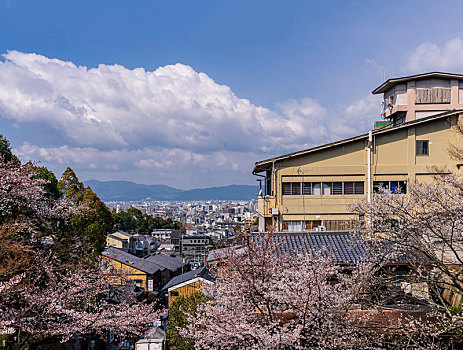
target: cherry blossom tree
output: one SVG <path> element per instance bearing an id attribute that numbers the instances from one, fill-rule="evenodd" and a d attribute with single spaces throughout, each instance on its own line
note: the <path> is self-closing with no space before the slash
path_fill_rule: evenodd
<path id="1" fill-rule="evenodd" d="M 182 333 L 195 340 L 197 348 L 268 349 L 294 349 L 317 348 L 324 349 L 362 346 L 371 336 L 360 327 L 366 323 L 362 316 L 349 311 L 358 308 L 357 303 L 367 291 L 368 281 L 375 269 L 372 264 L 366 263 L 351 268 L 348 274 L 344 274 L 327 251 L 314 251 L 310 254 L 288 254 L 282 250 L 271 234 L 250 236 L 243 240 L 244 249 L 228 249 L 224 264 L 214 271 L 217 279 L 214 285 L 203 285 L 203 292 L 207 295 L 212 296 L 212 300 L 200 304 L 195 313 L 189 316 L 190 327 Z"/>
<path id="2" fill-rule="evenodd" d="M 413 269 L 409 277 L 410 282 L 405 289 L 426 299 L 431 305 L 440 306 L 448 313 L 448 319 L 440 324 L 439 333 L 447 333 L 452 334 L 454 339 L 461 340 L 457 335 L 462 333 L 463 315 L 459 306 L 463 292 L 463 181 L 459 175 L 448 174 L 435 174 L 433 181 L 426 183 L 409 182 L 407 195 L 393 194 L 385 190 L 380 193 L 374 195 L 371 202 L 364 200 L 352 206 L 351 210 L 365 216 L 365 224 L 357 229 L 357 233 L 364 237 L 371 237 L 377 245 L 387 245 L 398 255 L 407 260 Z M 456 307 L 448 307 L 452 304 L 457 304 Z"/>
<path id="3" fill-rule="evenodd" d="M 449 318 L 439 310 L 427 309 L 416 313 L 414 309 L 386 307 L 383 300 L 387 293 L 386 289 L 397 284 L 397 276 L 391 275 L 386 263 L 395 255 L 386 253 L 374 255 L 375 251 L 366 251 L 364 259 L 356 263 L 341 266 L 334 260 L 332 247 L 308 252 L 289 251 L 281 245 L 277 234 L 262 234 L 251 234 L 242 238 L 242 248 L 238 249 L 231 247 L 224 250 L 225 256 L 220 266 L 214 269 L 216 283 L 212 285 L 202 285 L 202 291 L 212 299 L 199 304 L 192 313 L 185 309 L 188 321 L 187 329 L 178 327 L 178 332 L 187 338 L 194 340 L 196 349 L 348 349 L 357 348 L 380 349 L 440 349 L 445 348 L 445 341 L 441 337 Z"/>
<path id="4" fill-rule="evenodd" d="M 60 271 L 53 270 L 49 265 L 42 269 L 41 274 L 26 280 L 27 274 L 19 275 L 0 285 L 0 294 L 1 298 L 0 307 L 3 311 L 2 318 L 9 330 L 20 330 L 24 335 L 21 341 L 21 345 L 49 336 L 60 335 L 63 342 L 76 335 L 91 336 L 97 335 L 104 337 L 109 330 L 121 337 L 136 334 L 140 334 L 160 316 L 160 310 L 156 311 L 152 304 L 138 303 L 131 305 L 124 303 L 112 304 L 106 298 L 111 290 L 111 279 L 89 264 L 90 268 Z M 113 278 L 122 278 L 113 274 Z"/>
<path id="5" fill-rule="evenodd" d="M 158 318 L 161 311 L 154 308 L 153 304 L 137 303 L 130 305 L 123 303 L 113 304 L 107 297 L 111 290 L 112 277 L 119 279 L 125 276 L 111 276 L 103 274 L 94 255 L 85 256 L 77 240 L 72 237 L 72 232 L 62 229 L 69 226 L 68 222 L 80 208 L 66 198 L 58 199 L 47 192 L 46 180 L 38 178 L 35 165 L 31 163 L 22 164 L 16 159 L 9 161 L 0 158 L 0 333 L 18 333 L 18 341 L 15 346 L 23 348 L 42 338 L 49 336 L 60 336 L 64 341 L 75 335 L 97 335 L 104 336 L 109 330 L 120 336 L 131 334 L 141 334 L 143 330 Z"/>
<path id="6" fill-rule="evenodd" d="M 407 258 L 411 264 L 418 265 L 425 262 L 433 268 L 432 273 L 426 274 L 426 281 L 433 290 L 438 291 L 444 286 L 463 294 L 463 233 L 463 182 L 460 176 L 452 175 L 436 175 L 432 183 L 408 183 L 408 195 L 391 194 L 386 191 L 376 194 L 371 202 L 364 200 L 353 206 L 352 210 L 365 216 L 367 223 L 364 227 L 358 229 L 358 233 L 376 238 L 378 242 L 387 242 L 397 253 Z"/>

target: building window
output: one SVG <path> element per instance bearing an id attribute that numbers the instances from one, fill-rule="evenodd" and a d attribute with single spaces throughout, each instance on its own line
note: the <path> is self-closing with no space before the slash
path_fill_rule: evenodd
<path id="1" fill-rule="evenodd" d="M 343 195 L 343 183 L 341 182 L 333 182 L 332 185 L 332 194 L 335 195 Z"/>
<path id="2" fill-rule="evenodd" d="M 177 291 L 171 291 L 170 294 L 170 296 L 179 296 L 179 292 Z"/>
<path id="3" fill-rule="evenodd" d="M 302 187 L 303 195 L 311 195 L 312 193 L 312 188 L 311 183 L 305 183 L 301 184 L 303 185 Z"/>
<path id="4" fill-rule="evenodd" d="M 303 231 L 303 222 L 301 221 L 288 221 L 286 222 L 287 226 L 287 231 L 292 232 L 299 232 Z"/>
<path id="5" fill-rule="evenodd" d="M 317 195 L 317 196 L 321 195 L 321 183 L 312 183 L 312 193 L 313 195 Z"/>
<path id="6" fill-rule="evenodd" d="M 363 195 L 364 193 L 364 183 L 362 182 L 354 182 L 354 194 L 359 195 Z"/>
<path id="7" fill-rule="evenodd" d="M 373 191 L 376 193 L 380 193 L 383 191 L 388 191 L 394 194 L 406 194 L 407 192 L 407 182 L 405 181 L 374 181 L 373 186 Z"/>
<path id="8" fill-rule="evenodd" d="M 429 155 L 429 141 L 427 140 L 417 140 L 416 143 L 416 155 L 419 156 Z"/>
<path id="9" fill-rule="evenodd" d="M 290 232 L 313 231 L 323 230 L 332 231 L 343 231 L 352 230 L 355 226 L 356 221 L 350 220 L 324 220 L 323 222 L 320 220 L 308 220 L 304 221 L 283 221 L 283 230 Z"/>
<path id="10" fill-rule="evenodd" d="M 293 182 L 289 183 L 283 183 L 283 195 L 301 195 L 301 183 L 299 182 Z"/>

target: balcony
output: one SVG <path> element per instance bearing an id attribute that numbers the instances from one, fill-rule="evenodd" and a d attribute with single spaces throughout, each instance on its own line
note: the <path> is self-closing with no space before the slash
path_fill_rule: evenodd
<path id="1" fill-rule="evenodd" d="M 275 206 L 275 197 L 273 196 L 258 196 L 258 213 L 264 217 L 272 217 L 271 209 L 276 207 Z"/>

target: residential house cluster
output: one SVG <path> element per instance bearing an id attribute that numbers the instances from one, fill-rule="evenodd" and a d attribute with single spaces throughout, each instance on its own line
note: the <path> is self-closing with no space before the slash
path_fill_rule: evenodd
<path id="1" fill-rule="evenodd" d="M 174 277 L 185 271 L 189 270 L 190 266 L 180 255 L 174 252 L 155 252 L 144 257 L 140 257 L 114 247 L 107 247 L 102 254 L 102 259 L 103 269 L 110 272 L 118 270 L 123 270 L 129 278 L 135 281 L 135 285 L 142 288 L 147 292 L 159 292 L 165 284 L 169 282 Z M 121 279 L 121 284 L 125 283 Z"/>

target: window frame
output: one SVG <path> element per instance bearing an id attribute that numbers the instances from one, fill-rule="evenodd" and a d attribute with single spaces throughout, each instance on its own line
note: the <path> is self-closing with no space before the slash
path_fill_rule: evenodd
<path id="1" fill-rule="evenodd" d="M 429 140 L 416 140 L 416 147 L 415 152 L 416 156 L 429 156 Z M 423 145 L 426 144 L 426 153 L 421 153 L 422 150 L 423 152 Z M 420 149 L 420 154 L 419 152 Z M 419 145 L 420 143 L 420 147 Z"/>

